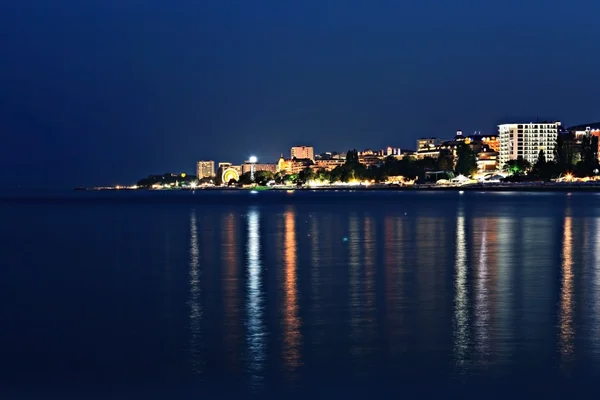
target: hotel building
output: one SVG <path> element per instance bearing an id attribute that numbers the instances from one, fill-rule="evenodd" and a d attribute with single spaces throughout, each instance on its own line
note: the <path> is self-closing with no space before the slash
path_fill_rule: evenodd
<path id="1" fill-rule="evenodd" d="M 196 174 L 198 179 L 209 178 L 211 178 L 215 176 L 215 162 L 213 161 L 198 161 L 197 163 Z"/>
<path id="2" fill-rule="evenodd" d="M 279 171 L 278 170 L 278 164 L 274 163 L 258 163 L 254 164 L 254 170 L 255 172 L 262 171 L 268 171 L 273 173 L 274 174 Z M 245 162 L 247 163 L 242 164 L 241 169 L 242 174 L 246 173 L 251 172 L 253 163 Z"/>
<path id="3" fill-rule="evenodd" d="M 507 161 L 517 159 L 519 156 L 533 164 L 537 161 L 540 150 L 543 150 L 547 161 L 554 161 L 554 149 L 556 144 L 558 132 L 561 126 L 561 122 L 533 122 L 531 123 L 520 123 L 502 124 L 498 126 L 499 132 L 500 149 L 499 156 L 499 166 L 504 165 Z"/>
<path id="4" fill-rule="evenodd" d="M 314 160 L 314 148 L 311 146 L 297 146 L 291 148 L 291 159 L 305 159 Z"/>

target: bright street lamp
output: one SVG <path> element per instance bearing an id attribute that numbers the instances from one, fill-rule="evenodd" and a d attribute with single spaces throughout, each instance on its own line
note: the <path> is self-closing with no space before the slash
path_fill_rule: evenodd
<path id="1" fill-rule="evenodd" d="M 258 161 L 256 156 L 250 156 L 249 159 L 249 161 L 251 165 L 251 181 L 254 182 L 255 165 L 257 161 Z"/>

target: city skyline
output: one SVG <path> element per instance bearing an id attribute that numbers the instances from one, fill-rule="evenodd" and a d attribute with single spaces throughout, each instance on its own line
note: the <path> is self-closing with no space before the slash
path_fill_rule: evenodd
<path id="1" fill-rule="evenodd" d="M 409 149 L 417 138 L 429 136 L 446 137 L 461 128 L 464 132 L 494 132 L 497 124 L 516 120 L 560 119 L 566 126 L 600 120 L 593 83 L 600 79 L 595 37 L 584 30 L 571 28 L 567 22 L 600 11 L 600 3 L 570 8 L 556 1 L 527 3 L 507 0 L 500 7 L 487 3 L 475 6 L 466 0 L 433 6 L 428 2 L 360 4 L 335 0 L 282 4 L 267 0 L 239 4 L 192 2 L 176 5 L 155 0 L 141 4 L 111 0 L 96 2 L 65 0 L 55 4 L 31 6 L 26 2 L 11 0 L 4 2 L 0 18 L 5 40 L 0 41 L 0 74 L 6 83 L 0 96 L 0 130 L 5 140 L 0 148 L 0 167 L 11 172 L 4 184 L 39 187 L 83 185 L 131 181 L 151 171 L 188 170 L 198 159 L 244 159 L 250 153 L 264 159 L 276 159 L 282 150 L 306 142 L 318 149 L 381 148 L 390 145 Z M 506 31 L 507 19 L 514 25 Z"/>

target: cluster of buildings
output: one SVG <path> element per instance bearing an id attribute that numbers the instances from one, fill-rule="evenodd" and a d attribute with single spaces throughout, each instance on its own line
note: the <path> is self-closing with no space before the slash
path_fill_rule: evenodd
<path id="1" fill-rule="evenodd" d="M 584 137 L 600 136 L 600 123 L 579 125 L 566 129 L 558 121 L 524 123 L 510 123 L 498 125 L 498 133 L 484 134 L 477 132 L 466 136 L 459 129 L 453 139 L 423 138 L 416 141 L 416 150 L 403 150 L 399 148 L 389 147 L 379 150 L 366 150 L 358 152 L 359 161 L 368 166 L 381 164 L 385 158 L 391 156 L 396 158 L 413 157 L 417 159 L 433 158 L 437 159 L 446 155 L 456 163 L 458 145 L 465 144 L 470 146 L 476 156 L 478 173 L 489 173 L 500 170 L 507 161 L 521 157 L 532 164 L 536 163 L 540 150 L 543 150 L 548 161 L 552 161 L 558 136 L 571 132 L 576 144 L 580 144 Z M 238 166 L 228 162 L 198 161 L 196 172 L 198 179 L 202 179 L 219 177 L 222 182 L 228 182 L 232 179 L 239 180 L 240 176 L 251 171 L 269 171 L 273 173 L 296 174 L 306 168 L 331 170 L 345 163 L 345 153 L 327 152 L 315 155 L 314 147 L 308 146 L 291 147 L 289 159 L 282 155 L 276 163 L 260 163 L 255 159 L 248 160 Z"/>
<path id="2" fill-rule="evenodd" d="M 268 171 L 274 173 L 281 173 L 285 175 L 297 174 L 307 168 L 318 170 L 322 169 L 330 171 L 345 163 L 346 153 L 327 152 L 320 154 L 315 154 L 314 147 L 310 146 L 295 146 L 290 149 L 290 155 L 288 159 L 282 154 L 276 163 L 261 163 L 254 160 L 247 160 L 240 165 L 236 165 L 230 162 L 198 161 L 196 168 L 196 174 L 199 180 L 218 177 L 224 182 L 228 182 L 232 179 L 239 180 L 240 176 L 251 171 Z M 368 165 L 377 165 L 381 163 L 385 157 L 390 156 L 401 158 L 414 152 L 402 152 L 400 148 L 395 148 L 389 147 L 382 150 L 366 150 L 358 152 L 359 162 Z"/>

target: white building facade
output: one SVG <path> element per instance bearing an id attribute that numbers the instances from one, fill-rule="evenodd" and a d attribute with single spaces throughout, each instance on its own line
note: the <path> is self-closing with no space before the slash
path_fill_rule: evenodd
<path id="1" fill-rule="evenodd" d="M 502 167 L 507 161 L 516 159 L 520 156 L 533 165 L 537 161 L 540 150 L 543 150 L 547 161 L 554 161 L 554 151 L 561 122 L 534 122 L 532 123 L 520 123 L 502 124 L 498 126 L 500 147 L 499 158 L 499 166 Z"/>
<path id="2" fill-rule="evenodd" d="M 214 177 L 215 175 L 215 162 L 213 161 L 198 161 L 197 163 L 196 174 L 198 179 L 209 178 Z"/>

